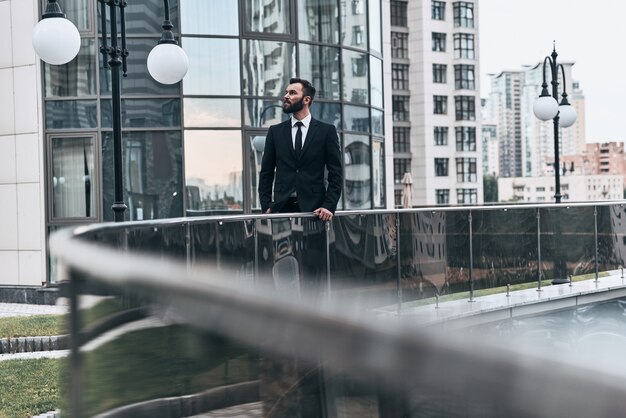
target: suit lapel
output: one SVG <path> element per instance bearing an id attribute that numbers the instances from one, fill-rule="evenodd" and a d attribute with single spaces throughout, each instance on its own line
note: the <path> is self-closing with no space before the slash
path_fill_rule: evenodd
<path id="1" fill-rule="evenodd" d="M 306 152 L 311 146 L 314 141 L 316 136 L 319 131 L 319 122 L 312 118 L 310 124 L 304 143 L 303 149 L 302 149 L 300 158 L 302 158 Z"/>
<path id="2" fill-rule="evenodd" d="M 283 131 L 281 136 L 285 139 L 285 145 L 289 150 L 292 159 L 297 162 L 298 160 L 296 156 L 293 144 L 292 135 L 291 118 L 282 123 L 284 126 L 282 128 Z"/>

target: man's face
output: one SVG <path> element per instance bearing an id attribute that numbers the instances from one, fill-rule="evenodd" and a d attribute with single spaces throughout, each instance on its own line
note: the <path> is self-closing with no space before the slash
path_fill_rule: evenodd
<path id="1" fill-rule="evenodd" d="M 288 86 L 285 91 L 283 107 L 283 111 L 288 114 L 298 112 L 304 108 L 305 102 L 305 98 L 309 96 L 304 96 L 302 85 L 299 83 L 295 83 Z"/>

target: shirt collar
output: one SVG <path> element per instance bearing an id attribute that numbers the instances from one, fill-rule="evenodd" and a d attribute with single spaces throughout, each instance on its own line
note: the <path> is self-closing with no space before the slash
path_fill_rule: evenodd
<path id="1" fill-rule="evenodd" d="M 302 127 L 307 128 L 308 128 L 310 124 L 312 117 L 310 113 L 304 118 L 299 122 L 302 122 L 304 126 Z M 298 121 L 292 114 L 291 119 L 291 127 L 293 128 Z"/>

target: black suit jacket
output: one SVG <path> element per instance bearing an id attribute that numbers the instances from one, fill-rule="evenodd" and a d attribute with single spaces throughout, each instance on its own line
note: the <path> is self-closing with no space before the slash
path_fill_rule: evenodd
<path id="1" fill-rule="evenodd" d="M 322 207 L 334 213 L 342 190 L 342 171 L 341 156 L 336 129 L 333 125 L 327 124 L 312 118 L 306 136 L 299 161 L 292 146 L 291 119 L 270 127 L 266 139 L 260 174 L 258 189 L 262 211 L 266 212 L 269 207 L 273 213 L 278 213 L 294 190 L 297 194 L 299 207 L 304 212 L 310 212 Z M 328 184 L 326 188 L 324 181 L 326 167 L 328 171 Z M 273 184 L 274 199 L 272 199 L 272 186 Z"/>

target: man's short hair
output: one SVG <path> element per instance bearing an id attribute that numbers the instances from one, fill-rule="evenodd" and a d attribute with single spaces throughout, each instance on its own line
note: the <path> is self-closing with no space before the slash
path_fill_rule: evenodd
<path id="1" fill-rule="evenodd" d="M 304 96 L 310 96 L 311 98 L 311 104 L 313 101 L 315 96 L 316 90 L 314 86 L 307 80 L 299 78 L 292 78 L 289 80 L 289 84 L 293 84 L 298 83 L 302 85 L 303 86 L 303 90 Z"/>

